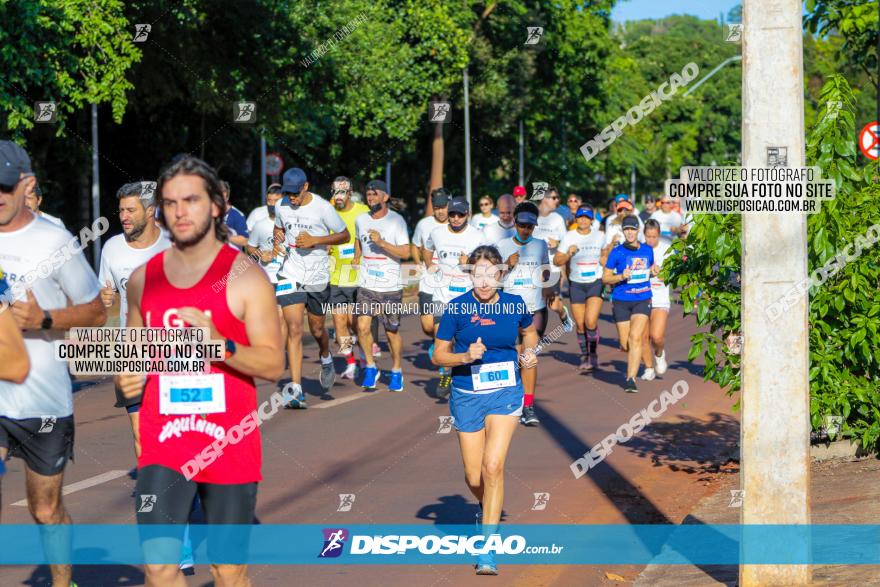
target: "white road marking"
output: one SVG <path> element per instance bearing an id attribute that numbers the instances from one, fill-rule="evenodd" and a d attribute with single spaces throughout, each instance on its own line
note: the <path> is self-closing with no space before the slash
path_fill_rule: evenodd
<path id="1" fill-rule="evenodd" d="M 328 408 L 364 398 L 377 395 L 377 392 L 361 392 L 325 402 L 315 405 L 308 409 L 321 409 Z"/>
<path id="2" fill-rule="evenodd" d="M 64 486 L 62 490 L 62 495 L 67 495 L 71 493 L 92 487 L 124 476 L 128 475 L 129 470 L 112 470 L 78 482 Z M 13 506 L 27 506 L 27 499 L 12 503 Z"/>

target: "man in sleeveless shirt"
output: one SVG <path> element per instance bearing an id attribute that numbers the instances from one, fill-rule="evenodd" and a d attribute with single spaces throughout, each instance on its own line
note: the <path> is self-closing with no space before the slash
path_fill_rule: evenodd
<path id="1" fill-rule="evenodd" d="M 261 479 L 261 437 L 253 416 L 257 408 L 254 376 L 274 381 L 283 374 L 284 361 L 273 288 L 261 267 L 225 243 L 227 235 L 223 222 L 224 202 L 220 183 L 213 168 L 195 157 L 185 157 L 164 170 L 158 182 L 157 197 L 160 224 L 169 231 L 174 245 L 134 271 L 128 283 L 128 327 L 175 328 L 197 327 L 211 329 L 211 340 L 225 341 L 225 360 L 211 363 L 204 374 L 180 374 L 120 375 L 116 381 L 126 398 L 143 394 L 140 416 L 141 453 L 138 460 L 137 515 L 138 524 L 179 524 L 181 538 L 195 495 L 200 497 L 207 523 L 248 525 L 253 523 L 258 483 Z M 217 585 L 248 585 L 245 560 L 216 559 L 209 538 L 208 551 Z M 172 538 L 170 559 L 146 565 L 147 585 L 186 586 L 173 556 L 174 544 L 180 553 L 179 542 Z M 227 439 L 224 449 L 212 451 L 213 459 L 192 460 L 217 440 Z M 197 399 L 173 390 L 210 387 L 211 393 Z M 238 540 L 247 535 L 239 530 L 229 532 Z M 234 552 L 228 543 L 219 545 L 224 553 Z M 237 438 L 226 438 L 234 428 L 239 433 Z M 239 552 L 246 553 L 248 545 L 244 541 Z M 224 400 L 222 408 L 216 404 L 221 395 Z M 145 551 L 155 546 L 146 540 Z"/>

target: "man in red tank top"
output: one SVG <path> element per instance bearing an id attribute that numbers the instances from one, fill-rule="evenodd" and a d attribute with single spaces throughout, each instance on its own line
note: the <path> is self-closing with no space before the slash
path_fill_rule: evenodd
<path id="1" fill-rule="evenodd" d="M 139 524 L 179 524 L 181 537 L 194 499 L 199 494 L 207 523 L 250 525 L 254 519 L 257 485 L 261 478 L 261 442 L 255 418 L 257 407 L 253 376 L 275 381 L 283 374 L 284 362 L 274 289 L 260 266 L 226 244 L 227 232 L 223 224 L 224 202 L 220 184 L 214 169 L 195 157 L 185 157 L 164 170 L 158 182 L 157 197 L 160 223 L 170 232 L 173 245 L 133 272 L 127 285 L 128 327 L 177 328 L 195 327 L 210 328 L 212 340 L 226 340 L 226 359 L 211 363 L 205 373 L 183 374 L 119 375 L 116 381 L 126 398 L 143 394 L 139 425 L 142 451 L 138 459 L 137 516 Z M 146 564 L 147 585 L 186 586 L 177 564 Z M 211 564 L 217 585 L 249 585 L 245 564 L 227 564 Z M 194 400 L 191 394 L 174 393 L 192 387 L 211 391 Z M 213 459 L 201 458 L 216 440 L 226 446 L 212 452 Z"/>

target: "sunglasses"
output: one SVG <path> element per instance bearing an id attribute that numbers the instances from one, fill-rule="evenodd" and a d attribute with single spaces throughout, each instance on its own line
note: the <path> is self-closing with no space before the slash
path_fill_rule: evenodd
<path id="1" fill-rule="evenodd" d="M 462 218 L 467 216 L 467 214 L 466 213 L 452 212 L 448 214 L 449 217 L 454 218 Z"/>
<path id="2" fill-rule="evenodd" d="M 535 228 L 535 225 L 531 224 L 525 224 L 517 222 L 516 225 L 519 228 L 530 230 Z"/>
<path id="3" fill-rule="evenodd" d="M 348 193 L 348 190 L 344 189 L 338 189 L 333 191 L 333 196 L 344 195 Z"/>
<path id="4" fill-rule="evenodd" d="M 12 184 L 0 184 L 0 192 L 5 193 L 13 193 L 15 189 L 20 182 L 24 178 L 20 178 Z"/>

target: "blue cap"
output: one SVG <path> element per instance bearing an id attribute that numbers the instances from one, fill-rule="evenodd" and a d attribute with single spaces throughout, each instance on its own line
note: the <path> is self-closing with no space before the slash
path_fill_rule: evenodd
<path id="1" fill-rule="evenodd" d="M 584 207 L 580 207 L 576 212 L 575 217 L 577 218 L 586 216 L 591 219 L 594 219 L 594 214 L 591 208 Z"/>
<path id="2" fill-rule="evenodd" d="M 614 200 L 616 204 L 617 203 L 621 202 L 619 201 L 625 201 L 623 200 L 629 201 L 629 196 L 626 194 L 621 194 L 623 193 L 616 195 Z"/>
<path id="3" fill-rule="evenodd" d="M 19 181 L 21 173 L 32 173 L 30 160 L 25 150 L 17 144 L 11 141 L 0 141 L 0 183 L 7 185 L 14 185 Z"/>
<path id="4" fill-rule="evenodd" d="M 520 224 L 537 225 L 538 221 L 537 216 L 533 212 L 527 211 L 521 211 L 516 215 L 515 220 L 516 223 Z"/>
<path id="5" fill-rule="evenodd" d="M 302 189 L 304 184 L 307 183 L 307 178 L 305 172 L 299 168 L 290 168 L 283 174 L 282 189 L 282 193 L 293 193 L 298 194 Z"/>
<path id="6" fill-rule="evenodd" d="M 449 200 L 448 205 L 448 213 L 469 214 L 469 204 L 465 198 L 458 197 L 454 197 Z"/>

